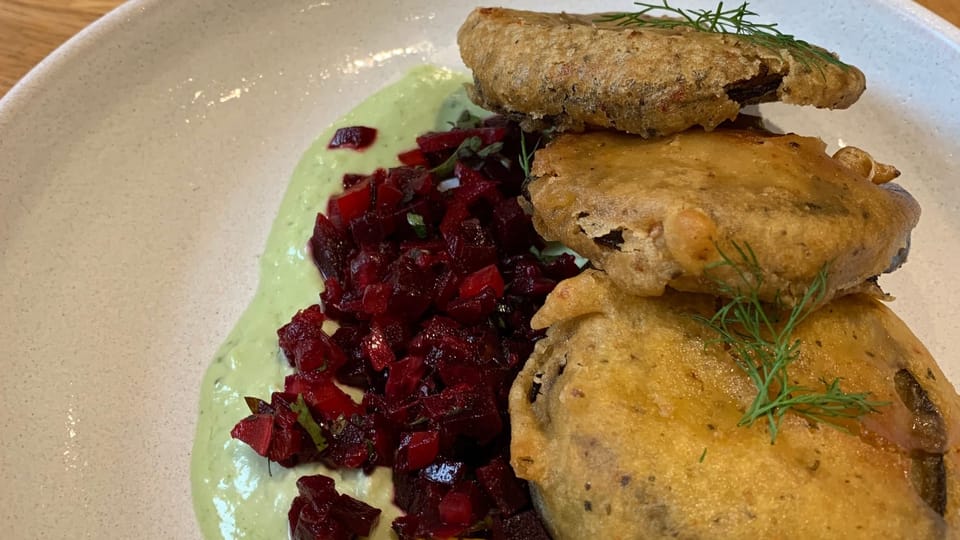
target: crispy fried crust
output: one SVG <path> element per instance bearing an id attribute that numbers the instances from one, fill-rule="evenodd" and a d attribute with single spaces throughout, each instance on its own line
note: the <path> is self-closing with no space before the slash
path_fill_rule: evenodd
<path id="1" fill-rule="evenodd" d="M 588 126 L 612 128 L 649 137 L 677 132 L 698 124 L 709 129 L 737 116 L 742 104 L 779 100 L 788 103 L 843 109 L 856 101 L 865 88 L 864 74 L 854 67 L 844 68 L 821 61 L 800 61 L 788 49 L 770 50 L 735 36 L 680 30 L 637 29 L 593 22 L 598 15 L 547 14 L 498 8 L 475 8 L 457 33 L 463 62 L 473 71 L 475 84 L 469 89 L 471 100 L 492 111 L 523 117 L 525 130 L 551 123 L 561 130 L 583 131 Z"/>
<path id="2" fill-rule="evenodd" d="M 722 346 L 709 344 L 717 336 L 692 318 L 715 310 L 715 298 L 678 292 L 648 299 L 623 294 L 600 272 L 590 271 L 558 285 L 534 320 L 535 327 L 551 326 L 514 384 L 510 397 L 512 463 L 518 475 L 530 481 L 542 515 L 555 539 L 718 538 L 954 538 L 958 530 L 957 423 L 960 418 L 959 397 L 924 347 L 889 309 L 871 298 L 851 294 L 812 314 L 793 334 L 801 340 L 800 357 L 790 368 L 791 382 L 811 387 L 841 376 L 843 390 L 870 392 L 873 399 L 890 402 L 860 424 L 849 423 L 850 434 L 810 423 L 793 413 L 786 416 L 773 446 L 764 421 L 742 428 L 736 424 L 757 390 Z M 902 378 L 913 380 L 922 404 L 901 387 Z"/>
<path id="3" fill-rule="evenodd" d="M 761 131 L 720 129 L 710 133 L 694 130 L 654 140 L 609 132 L 563 135 L 536 153 L 529 191 L 537 231 L 548 240 L 558 240 L 589 259 L 628 292 L 645 296 L 662 294 L 666 286 L 685 291 L 723 294 L 716 279 L 734 287 L 741 283 L 729 269 L 709 267 L 720 259 L 717 246 L 736 259 L 732 242 L 753 248 L 766 281 L 759 288 L 762 298 L 772 302 L 778 293 L 789 303 L 800 297 L 823 267 L 828 264 L 827 294 L 824 299 L 859 289 L 867 278 L 882 273 L 908 244 L 910 232 L 919 219 L 920 209 L 914 198 L 894 184 L 876 185 L 823 152 L 826 145 L 818 139 L 794 135 L 774 136 Z"/>

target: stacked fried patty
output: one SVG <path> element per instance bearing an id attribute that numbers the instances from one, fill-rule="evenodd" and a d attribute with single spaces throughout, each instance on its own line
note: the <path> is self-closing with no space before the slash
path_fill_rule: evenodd
<path id="1" fill-rule="evenodd" d="M 822 50 L 814 57 L 735 35 L 674 28 L 622 27 L 597 15 L 548 14 L 482 7 L 470 15 L 458 33 L 462 57 L 475 76 L 468 91 L 476 104 L 520 119 L 528 129 L 550 129 L 554 137 L 536 153 L 527 192 L 535 226 L 545 238 L 559 241 L 589 259 L 592 269 L 556 287 L 533 323 L 548 330 L 511 391 L 512 463 L 519 477 L 529 480 L 544 521 L 555 538 L 813 538 L 844 535 L 867 538 L 949 538 L 958 531 L 957 427 L 960 398 L 921 343 L 880 299 L 876 276 L 903 264 L 920 205 L 892 180 L 900 173 L 852 146 L 830 155 L 820 139 L 730 125 L 745 104 L 776 100 L 833 109 L 851 106 L 865 89 L 863 73 Z M 785 411 L 774 441 L 770 423 L 741 421 L 760 389 L 742 367 L 747 360 L 705 322 L 747 290 L 767 306 L 772 328 L 782 329 L 791 306 L 802 308 L 803 322 L 789 330 L 795 347 L 786 384 L 799 389 L 828 388 L 831 381 L 869 397 L 874 411 L 825 423 L 809 415 Z"/>

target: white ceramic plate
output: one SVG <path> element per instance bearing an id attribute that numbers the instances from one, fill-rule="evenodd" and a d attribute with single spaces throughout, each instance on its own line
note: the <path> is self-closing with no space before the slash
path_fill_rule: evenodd
<path id="1" fill-rule="evenodd" d="M 57 50 L 0 102 L 0 472 L 0 529 L 4 538 L 198 538 L 190 497 L 188 470 L 201 374 L 255 290 L 258 257 L 291 171 L 314 136 L 363 97 L 412 66 L 427 60 L 456 67 L 455 30 L 474 2 L 303 0 L 264 1 L 146 0 L 126 4 Z M 867 73 L 870 90 L 850 111 L 828 112 L 772 107 L 766 110 L 782 128 L 863 147 L 903 169 L 903 182 L 925 207 L 909 265 L 883 284 L 900 299 L 894 305 L 929 346 L 955 384 L 960 381 L 960 287 L 951 279 L 960 259 L 960 113 L 960 32 L 907 0 L 789 1 L 755 1 L 764 19 L 780 21 L 783 29 L 836 50 Z M 519 7 L 578 10 L 578 2 L 526 2 Z M 595 7 L 626 10 L 630 3 L 618 0 Z"/>

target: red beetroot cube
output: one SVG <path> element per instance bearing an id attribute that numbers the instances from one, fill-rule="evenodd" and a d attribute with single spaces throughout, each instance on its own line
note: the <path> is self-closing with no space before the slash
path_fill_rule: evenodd
<path id="1" fill-rule="evenodd" d="M 435 132 L 426 134 L 417 138 L 417 143 L 421 151 L 425 153 L 438 152 L 455 149 L 468 138 L 476 136 L 480 138 L 483 146 L 487 146 L 500 141 L 505 137 L 507 130 L 501 127 L 491 127 L 487 128 L 463 129 L 444 132 Z"/>
<path id="2" fill-rule="evenodd" d="M 275 425 L 278 428 L 285 428 L 298 425 L 298 415 L 290 407 L 298 401 L 298 395 L 286 392 L 275 392 L 271 394 L 271 402 L 270 406 L 273 410 Z"/>
<path id="3" fill-rule="evenodd" d="M 380 511 L 364 503 L 346 495 L 337 493 L 332 479 L 322 475 L 300 477 L 297 482 L 299 496 L 295 498 L 288 516 L 293 537 L 297 539 L 342 539 L 351 540 L 357 536 L 367 536 L 379 518 Z"/>
<path id="4" fill-rule="evenodd" d="M 445 250 L 445 245 L 441 241 L 439 249 L 434 250 L 438 243 L 433 243 L 424 247 L 415 245 L 403 246 L 408 248 L 405 254 L 405 256 L 412 260 L 417 268 L 427 272 L 433 272 L 436 267 L 444 268 L 450 261 L 449 256 Z"/>
<path id="5" fill-rule="evenodd" d="M 320 305 L 314 305 L 306 309 L 300 311 L 293 317 L 289 323 L 278 330 L 279 344 L 290 364 L 302 372 L 325 371 L 331 374 L 346 362 L 345 354 L 322 329 L 325 318 Z"/>
<path id="6" fill-rule="evenodd" d="M 449 492 L 441 501 L 439 507 L 440 518 L 447 524 L 460 525 L 465 526 L 471 524 L 471 520 L 473 515 L 472 501 L 468 494 L 459 492 Z"/>
<path id="7" fill-rule="evenodd" d="M 331 517 L 328 511 L 321 511 L 310 505 L 305 505 L 301 510 L 296 520 L 296 526 L 292 531 L 291 536 L 293 540 L 352 540 L 353 535 L 349 532 L 345 526 Z"/>
<path id="8" fill-rule="evenodd" d="M 323 419 L 329 422 L 336 420 L 341 417 L 349 418 L 354 415 L 359 415 L 364 413 L 362 406 L 354 402 L 352 398 L 337 386 L 329 376 L 320 376 L 316 374 L 294 374 L 285 378 L 285 391 L 296 394 L 302 394 L 305 401 L 313 411 L 318 411 Z"/>
<path id="9" fill-rule="evenodd" d="M 431 538 L 443 524 L 439 516 L 439 504 L 445 494 L 449 491 L 449 487 L 436 484 L 420 477 L 415 473 L 400 472 L 394 469 L 393 476 L 395 491 L 394 500 L 398 507 L 407 512 L 407 516 L 394 521 L 394 528 L 403 539 Z"/>
<path id="10" fill-rule="evenodd" d="M 398 154 L 398 158 L 400 162 L 407 166 L 416 167 L 416 166 L 425 167 L 429 167 L 429 163 L 422 151 L 418 147 L 409 151 Z"/>
<path id="11" fill-rule="evenodd" d="M 551 540 L 540 519 L 534 510 L 529 510 L 511 517 L 494 516 L 493 525 L 493 540 Z"/>
<path id="12" fill-rule="evenodd" d="M 527 253 L 531 246 L 537 245 L 537 236 L 530 217 L 520 206 L 516 197 L 510 197 L 499 202 L 494 209 L 492 221 L 492 228 L 496 239 L 502 251 L 507 254 Z"/>
<path id="13" fill-rule="evenodd" d="M 444 335 L 439 337 L 428 350 L 427 357 L 427 363 L 433 367 L 437 367 L 445 363 L 450 364 L 472 366 L 478 364 L 478 351 L 474 344 L 467 340 L 467 336 L 455 335 Z"/>
<path id="14" fill-rule="evenodd" d="M 303 510 L 309 503 L 305 496 L 296 496 L 294 499 L 288 512 L 288 522 L 290 531 L 292 532 L 297 530 L 301 513 Z"/>
<path id="15" fill-rule="evenodd" d="M 364 397 L 364 405 L 370 410 L 376 411 L 381 414 L 391 423 L 391 427 L 406 426 L 418 417 L 420 408 L 419 402 L 413 400 L 395 401 L 389 401 L 383 396 L 374 392 L 367 392 Z M 427 382 L 420 382 L 415 392 L 420 392 L 422 387 Z M 395 450 L 395 446 L 389 453 L 390 456 L 394 456 Z M 430 381 L 429 377 L 426 381 Z"/>
<path id="16" fill-rule="evenodd" d="M 327 213 L 334 224 L 342 228 L 347 226 L 370 208 L 372 199 L 371 181 L 367 179 L 362 181 L 338 195 L 332 196 L 328 202 Z"/>
<path id="17" fill-rule="evenodd" d="M 465 365 L 454 361 L 450 361 L 445 358 L 440 358 L 438 366 L 438 374 L 445 385 L 452 386 L 463 384 L 473 386 L 483 384 L 484 378 L 484 369 L 474 365 Z"/>
<path id="18" fill-rule="evenodd" d="M 388 220 L 374 211 L 366 211 L 353 219 L 349 224 L 349 229 L 351 237 L 354 243 L 362 248 L 369 248 L 378 244 L 384 241 L 393 233 L 396 228 L 396 223 L 392 220 Z"/>
<path id="19" fill-rule="evenodd" d="M 343 467 L 356 469 L 364 467 L 370 457 L 371 446 L 368 437 L 368 422 L 366 418 L 354 417 L 339 420 L 328 442 L 329 446 L 327 451 L 323 454 L 323 462 L 333 468 Z"/>
<path id="20" fill-rule="evenodd" d="M 456 234 L 459 230 L 461 223 L 470 218 L 470 213 L 468 207 L 461 201 L 453 201 L 446 209 L 439 228 L 444 238 L 449 239 L 450 236 Z"/>
<path id="21" fill-rule="evenodd" d="M 420 527 L 420 520 L 418 515 L 414 514 L 409 514 L 399 517 L 394 520 L 391 525 L 392 528 L 400 540 L 416 540 L 418 537 L 418 531 Z"/>
<path id="22" fill-rule="evenodd" d="M 309 241 L 309 246 L 312 259 L 324 278 L 328 279 L 335 278 L 341 281 L 345 275 L 344 268 L 353 248 L 349 238 L 344 233 L 345 229 L 340 229 L 326 216 L 318 213 L 313 233 Z"/>
<path id="23" fill-rule="evenodd" d="M 557 282 L 544 276 L 540 264 L 533 257 L 525 256 L 512 257 L 507 264 L 512 264 L 513 278 L 511 282 L 511 293 L 528 296 L 545 296 L 552 291 Z"/>
<path id="24" fill-rule="evenodd" d="M 231 431 L 232 437 L 245 442 L 259 454 L 286 467 L 292 466 L 302 459 L 301 453 L 306 450 L 305 457 L 312 457 L 317 453 L 305 445 L 307 434 L 297 423 L 297 415 L 289 409 L 290 396 L 282 393 L 273 393 L 270 405 L 258 405 L 259 409 L 266 411 L 249 416 L 238 423 Z"/>
<path id="25" fill-rule="evenodd" d="M 447 336 L 453 337 L 458 336 L 463 326 L 453 319 L 445 316 L 437 315 L 423 322 L 421 332 L 412 339 L 408 347 L 408 351 L 413 354 L 425 355 L 429 352 L 431 348 L 437 347 L 442 340 Z"/>
<path id="26" fill-rule="evenodd" d="M 316 453 L 315 447 L 311 448 L 308 433 L 297 423 L 297 415 L 290 408 L 291 399 L 295 401 L 297 397 L 281 393 L 273 393 L 269 407 L 272 412 L 252 415 L 239 422 L 231 432 L 232 436 L 248 444 L 259 454 L 286 467 L 290 467 L 304 459 L 315 459 Z"/>
<path id="27" fill-rule="evenodd" d="M 426 416 L 440 429 L 450 435 L 463 435 L 485 445 L 502 431 L 503 423 L 491 388 L 483 387 L 472 387 L 468 385 L 458 385 L 444 389 L 441 393 L 424 397 L 420 401 Z"/>
<path id="28" fill-rule="evenodd" d="M 382 371 L 396 360 L 395 355 L 382 329 L 376 327 L 372 327 L 369 334 L 362 339 L 362 350 L 364 354 L 375 371 Z"/>
<path id="29" fill-rule="evenodd" d="M 342 186 L 344 190 L 348 189 L 369 178 L 368 175 L 349 173 L 345 173 L 342 178 Z"/>
<path id="30" fill-rule="evenodd" d="M 364 149 L 372 145 L 376 138 L 377 129 L 363 126 L 351 126 L 337 129 L 327 147 L 329 149 L 337 149 L 342 148 L 358 150 Z"/>
<path id="31" fill-rule="evenodd" d="M 464 497 L 458 501 L 456 498 L 451 503 L 456 502 L 462 506 L 458 509 L 462 512 L 469 508 L 471 514 L 466 519 L 468 524 L 474 524 L 482 520 L 490 512 L 491 506 L 491 501 L 486 493 L 475 480 L 460 480 L 453 488 L 448 495 L 455 493 Z M 448 509 L 456 511 L 459 510 L 455 507 Z M 440 510 L 442 516 L 443 508 L 441 505 Z"/>
<path id="32" fill-rule="evenodd" d="M 478 480 L 490 496 L 501 513 L 505 515 L 512 515 L 530 504 L 528 489 L 525 483 L 517 478 L 513 470 L 503 457 L 497 457 L 485 466 L 477 468 L 475 472 Z"/>
<path id="33" fill-rule="evenodd" d="M 273 414 L 255 414 L 247 417 L 234 426 L 231 432 L 231 436 L 247 444 L 257 453 L 262 456 L 266 456 L 268 452 L 271 440 L 273 436 L 274 418 Z"/>
<path id="34" fill-rule="evenodd" d="M 497 262 L 497 248 L 492 238 L 477 219 L 468 219 L 460 223 L 455 232 L 445 236 L 448 245 L 447 250 L 458 270 L 465 273 L 471 273 L 483 267 Z"/>
<path id="35" fill-rule="evenodd" d="M 558 257 L 545 265 L 544 269 L 546 274 L 555 280 L 559 281 L 573 277 L 579 274 L 581 271 L 580 267 L 576 265 L 576 258 L 569 253 L 563 253 Z"/>
<path id="36" fill-rule="evenodd" d="M 428 363 L 435 367 L 437 373 L 444 384 L 449 387 L 460 385 L 476 386 L 484 383 L 488 376 L 497 370 L 496 366 L 486 365 L 492 360 L 491 356 L 481 357 L 477 342 L 469 343 L 465 340 L 452 336 L 447 336 L 438 346 L 431 351 L 427 358 Z"/>
<path id="37" fill-rule="evenodd" d="M 336 372 L 337 380 L 342 383 L 367 390 L 372 383 L 376 373 L 368 364 L 362 352 L 362 340 L 368 332 L 368 325 L 361 323 L 342 325 L 334 334 L 332 338 L 345 352 L 347 356 L 347 363 Z"/>
<path id="38" fill-rule="evenodd" d="M 404 200 L 404 194 L 401 190 L 394 186 L 386 183 L 377 186 L 376 197 L 376 208 L 381 211 L 384 211 L 396 208 L 399 203 Z"/>
<path id="39" fill-rule="evenodd" d="M 457 294 L 461 280 L 459 274 L 450 269 L 445 269 L 440 275 L 435 282 L 435 287 L 433 292 L 434 304 L 437 309 L 445 311 L 448 304 Z"/>
<path id="40" fill-rule="evenodd" d="M 449 316 L 462 323 L 468 325 L 473 325 L 481 323 L 485 320 L 495 311 L 497 304 L 496 292 L 491 287 L 485 287 L 480 293 L 472 297 L 466 298 L 457 298 L 448 302 L 445 311 Z"/>
<path id="41" fill-rule="evenodd" d="M 437 456 L 439 451 L 439 434 L 435 431 L 405 433 L 401 438 L 395 460 L 395 469 L 402 471 L 410 471 L 424 468 L 431 464 Z"/>
<path id="42" fill-rule="evenodd" d="M 405 347 L 411 336 L 411 332 L 406 322 L 400 318 L 395 316 L 391 313 L 373 317 L 370 324 L 371 328 L 376 328 L 382 333 L 390 346 L 395 350 L 400 350 Z"/>
<path id="43" fill-rule="evenodd" d="M 436 195 L 432 173 L 421 168 L 409 167 L 397 167 L 389 170 L 387 175 L 386 182 L 404 193 L 404 201 L 409 201 L 415 198 L 421 198 L 416 196 L 428 197 Z"/>
<path id="44" fill-rule="evenodd" d="M 390 298 L 392 294 L 392 288 L 389 284 L 381 283 L 376 283 L 368 286 L 364 289 L 362 303 L 363 311 L 370 315 L 378 315 L 386 313 L 388 308 Z"/>
<path id="45" fill-rule="evenodd" d="M 275 429 L 268 452 L 265 457 L 285 467 L 292 467 L 301 461 L 301 454 L 308 456 L 315 456 L 316 448 L 303 428 L 298 425 L 293 425 L 279 429 L 275 423 Z"/>
<path id="46" fill-rule="evenodd" d="M 352 533 L 359 536 L 368 536 L 373 528 L 378 522 L 381 511 L 363 502 L 341 493 L 330 509 L 330 515 L 346 527 Z"/>
<path id="47" fill-rule="evenodd" d="M 426 369 L 423 358 L 418 356 L 409 356 L 399 361 L 392 363 L 389 368 L 389 372 L 384 392 L 387 399 L 391 401 L 397 402 L 405 400 L 413 394 L 426 373 Z"/>
<path id="48" fill-rule="evenodd" d="M 308 503 L 318 507 L 325 508 L 330 507 L 336 499 L 337 495 L 335 488 L 335 481 L 331 478 L 323 475 L 301 476 L 296 482 L 299 494 L 305 497 Z"/>
<path id="49" fill-rule="evenodd" d="M 495 264 L 491 264 L 482 268 L 467 276 L 462 281 L 459 288 L 460 297 L 467 298 L 476 296 L 480 294 L 484 288 L 489 287 L 495 292 L 495 296 L 499 298 L 503 296 L 505 288 L 503 279 Z"/>
<path id="50" fill-rule="evenodd" d="M 460 181 L 460 186 L 453 191 L 454 195 L 454 200 L 462 203 L 469 207 L 474 203 L 481 199 L 487 200 L 492 203 L 496 203 L 502 199 L 497 183 L 491 181 L 485 178 L 482 174 L 459 161 L 457 161 L 455 169 L 455 175 Z"/>
<path id="51" fill-rule="evenodd" d="M 392 466 L 395 448 L 399 439 L 397 423 L 392 422 L 383 415 L 374 413 L 367 416 L 367 433 L 365 442 L 371 443 L 372 451 L 368 461 L 369 466 Z"/>
<path id="52" fill-rule="evenodd" d="M 349 274 L 352 285 L 359 291 L 369 286 L 382 282 L 397 254 L 396 250 L 388 244 L 382 244 L 375 247 L 367 247 L 357 252 L 349 261 Z"/>

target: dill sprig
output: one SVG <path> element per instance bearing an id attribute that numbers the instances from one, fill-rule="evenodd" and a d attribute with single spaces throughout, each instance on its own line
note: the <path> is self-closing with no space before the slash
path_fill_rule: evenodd
<path id="1" fill-rule="evenodd" d="M 521 151 L 520 155 L 518 157 L 519 164 L 524 173 L 526 179 L 530 179 L 531 168 L 533 157 L 540 144 L 541 140 L 540 138 L 528 152 L 526 144 L 526 136 L 521 133 L 520 141 Z"/>
<path id="2" fill-rule="evenodd" d="M 763 418 L 767 419 L 772 445 L 776 439 L 783 418 L 789 411 L 815 422 L 821 422 L 837 429 L 846 430 L 838 421 L 845 419 L 856 419 L 889 403 L 870 400 L 869 393 L 847 393 L 841 389 L 839 377 L 829 381 L 822 379 L 823 388 L 819 390 L 791 383 L 787 368 L 799 357 L 801 341 L 793 337 L 793 332 L 825 297 L 828 271 L 826 265 L 820 270 L 799 301 L 788 311 L 778 297 L 773 305 L 766 305 L 760 301 L 759 291 L 764 282 L 764 276 L 754 253 L 748 244 L 740 245 L 734 242 L 735 260 L 718 248 L 721 259 L 708 269 L 729 268 L 736 278 L 737 286 L 715 279 L 721 294 L 732 299 L 709 318 L 697 316 L 697 320 L 718 334 L 718 341 L 730 347 L 737 364 L 749 377 L 757 388 L 757 395 L 740 420 L 739 426 L 749 426 Z"/>
<path id="3" fill-rule="evenodd" d="M 620 26 L 633 26 L 668 29 L 679 28 L 688 28 L 701 32 L 734 35 L 779 54 L 782 49 L 787 49 L 805 68 L 815 64 L 822 70 L 822 63 L 832 64 L 847 70 L 849 66 L 830 53 L 792 35 L 781 32 L 777 23 L 761 23 L 750 19 L 759 15 L 749 9 L 749 3 L 745 2 L 735 8 L 725 9 L 722 1 L 713 9 L 694 9 L 686 10 L 671 6 L 667 0 L 663 0 L 662 5 L 643 2 L 633 2 L 642 9 L 632 13 L 614 13 L 601 16 L 596 22 L 614 22 Z M 658 15 L 665 15 L 673 18 L 662 18 Z"/>

